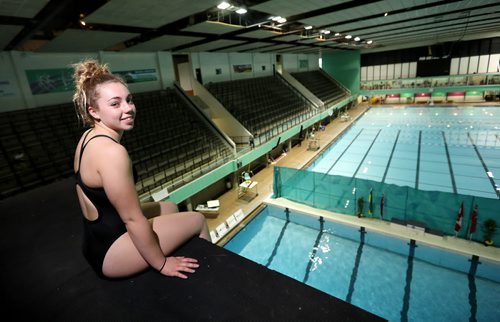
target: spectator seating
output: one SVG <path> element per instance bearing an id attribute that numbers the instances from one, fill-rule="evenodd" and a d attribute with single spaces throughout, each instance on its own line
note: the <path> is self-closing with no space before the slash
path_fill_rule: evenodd
<path id="1" fill-rule="evenodd" d="M 233 151 L 194 111 L 181 100 L 179 94 L 170 89 L 165 91 L 158 91 L 135 94 L 134 100 L 138 110 L 135 129 L 131 132 L 124 134 L 122 143 L 128 150 L 132 161 L 139 175 L 139 180 L 136 185 L 139 195 L 146 195 L 159 186 L 172 188 L 176 188 L 214 167 L 232 155 Z M 0 150 L 0 199 L 66 177 L 73 175 L 73 161 L 75 148 L 79 138 L 85 129 L 79 124 L 72 103 L 63 104 L 1 113 L 0 124 L 1 133 Z"/>
<path id="2" fill-rule="evenodd" d="M 122 140 L 123 145 L 128 149 L 131 158 L 139 176 L 139 181 L 136 186 L 139 195 L 147 195 L 159 187 L 167 187 L 170 191 L 220 165 L 222 161 L 232 156 L 232 149 L 204 122 L 200 118 L 181 98 L 172 88 L 165 91 L 151 92 L 144 94 L 134 95 L 134 101 L 137 107 L 136 125 L 133 132 L 125 134 Z"/>
<path id="3" fill-rule="evenodd" d="M 62 104 L 49 107 L 26 109 L 1 113 L 2 115 L 0 123 L 1 132 L 0 151 L 0 186 L 1 198 L 10 195 L 41 185 L 48 183 L 58 178 L 67 177 L 73 173 L 73 156 L 75 147 L 83 129 L 79 124 L 72 104 Z"/>
<path id="4" fill-rule="evenodd" d="M 291 75 L 299 81 L 303 85 L 312 93 L 327 105 L 330 105 L 337 102 L 346 97 L 347 94 L 345 90 L 323 72 L 320 70 L 315 70 L 311 71 L 291 73 Z"/>
<path id="5" fill-rule="evenodd" d="M 283 79 L 278 76 L 263 77 L 205 84 L 205 86 L 216 99 L 244 126 L 256 137 L 257 143 L 262 143 L 311 117 L 315 112 L 307 100 L 296 91 L 293 90 Z"/>

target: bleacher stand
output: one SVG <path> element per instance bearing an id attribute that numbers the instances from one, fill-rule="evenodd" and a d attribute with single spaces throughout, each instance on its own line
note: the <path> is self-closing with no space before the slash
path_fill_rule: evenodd
<path id="1" fill-rule="evenodd" d="M 254 134 L 255 144 L 261 144 L 292 127 L 309 118 L 317 112 L 312 107 L 309 101 L 278 76 L 262 77 L 205 84 L 205 86 L 216 99 L 249 131 Z"/>
<path id="2" fill-rule="evenodd" d="M 138 111 L 134 130 L 123 135 L 122 143 L 129 152 L 133 164 L 139 175 L 139 179 L 136 188 L 140 197 L 144 197 L 159 187 L 168 187 L 170 191 L 177 188 L 219 165 L 234 153 L 230 147 L 188 106 L 172 88 L 165 91 L 158 91 L 134 94 L 134 100 Z M 85 130 L 78 122 L 72 103 L 58 105 L 3 112 L 0 123 L 1 132 L 0 151 L 0 199 L 56 180 L 73 175 L 73 161 L 75 148 L 81 135 Z"/>
<path id="3" fill-rule="evenodd" d="M 349 94 L 345 90 L 323 72 L 319 70 L 312 70 L 314 71 L 296 72 L 290 74 L 303 85 L 312 93 L 322 101 L 327 106 L 331 105 L 338 102 Z"/>

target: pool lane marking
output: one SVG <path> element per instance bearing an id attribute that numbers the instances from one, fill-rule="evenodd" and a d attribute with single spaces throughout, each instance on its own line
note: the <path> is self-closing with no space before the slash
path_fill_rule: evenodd
<path id="1" fill-rule="evenodd" d="M 373 146 L 375 142 L 381 131 L 381 129 L 379 129 L 376 135 L 372 141 L 372 142 L 368 148 L 365 154 L 359 163 L 359 164 L 356 170 L 352 176 L 351 179 L 351 181 L 355 178 L 357 173 L 361 167 L 368 154 Z"/>
<path id="2" fill-rule="evenodd" d="M 418 146 L 417 157 L 416 170 L 415 185 L 415 189 L 418 189 L 419 181 L 420 160 L 421 150 L 422 132 L 422 130 L 419 130 Z"/>
<path id="3" fill-rule="evenodd" d="M 485 171 L 486 173 L 490 172 L 480 153 L 472 138 L 469 131 L 468 133 L 467 131 L 467 135 L 479 159 L 482 164 Z M 487 175 L 488 179 L 489 179 L 492 186 L 497 195 L 498 198 L 500 198 L 500 191 L 498 190 L 497 189 L 495 182 L 491 176 Z"/>
<path id="4" fill-rule="evenodd" d="M 444 145 L 445 150 L 448 164 L 449 168 L 450 176 L 451 177 L 453 193 L 457 194 L 456 181 L 455 183 L 454 173 L 451 161 L 450 155 L 446 138 L 445 133 L 444 131 L 441 131 L 443 139 Z"/>
<path id="5" fill-rule="evenodd" d="M 403 302 L 403 306 L 401 312 L 401 322 L 408 322 L 408 315 L 410 300 L 411 286 L 413 270 L 413 264 L 415 252 L 416 244 L 415 240 L 411 239 L 409 245 L 409 254 L 407 260 L 408 263 L 406 275 L 406 282 L 404 292 Z"/>
<path id="6" fill-rule="evenodd" d="M 350 147 L 356 140 L 362 132 L 365 129 L 361 129 L 358 133 L 352 140 L 349 144 L 339 156 L 337 159 L 328 170 L 329 171 L 326 171 L 323 177 L 329 174 L 329 173 L 336 164 L 342 157 Z"/>
<path id="7" fill-rule="evenodd" d="M 286 221 L 284 226 L 283 226 L 277 241 L 276 242 L 271 255 L 270 256 L 265 266 L 265 267 L 269 267 L 277 253 L 279 246 L 284 235 L 285 231 L 287 227 L 290 222 L 289 216 L 290 212 L 289 208 L 285 208 L 284 213 L 285 211 L 286 217 Z"/>
<path id="8" fill-rule="evenodd" d="M 312 249 L 312 253 L 310 257 L 309 258 L 308 264 L 306 268 L 305 274 L 303 279 L 303 283 L 307 283 L 311 269 L 314 259 L 316 256 L 317 250 L 322 237 L 324 224 L 324 219 L 321 215 L 319 218 L 320 225 L 318 234 L 316 240 Z"/>
<path id="9" fill-rule="evenodd" d="M 393 145 L 389 158 L 383 177 L 381 181 L 381 183 L 384 183 L 390 166 L 393 156 L 395 149 L 397 145 L 401 130 L 398 130 L 397 134 L 396 139 Z"/>
<path id="10" fill-rule="evenodd" d="M 477 290 L 475 281 L 475 277 L 477 269 L 478 264 L 480 264 L 478 255 L 473 255 L 470 260 L 471 264 L 468 276 L 469 295 L 468 295 L 471 317 L 470 315 L 469 321 L 477 321 L 476 315 L 477 313 Z"/>
<path id="11" fill-rule="evenodd" d="M 355 289 L 354 287 L 356 282 L 359 266 L 360 260 L 362 255 L 363 249 L 365 242 L 365 236 L 366 232 L 365 227 L 360 227 L 360 243 L 359 243 L 354 264 L 349 286 L 348 293 L 346 297 L 346 302 L 351 303 L 352 299 L 352 296 Z"/>

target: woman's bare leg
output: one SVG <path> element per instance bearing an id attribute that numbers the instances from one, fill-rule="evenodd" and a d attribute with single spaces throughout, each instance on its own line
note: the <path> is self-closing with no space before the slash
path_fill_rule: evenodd
<path id="1" fill-rule="evenodd" d="M 205 219 L 202 214 L 195 212 L 182 212 L 158 216 L 151 219 L 153 229 L 157 234 L 161 249 L 166 256 L 172 252 L 195 235 L 210 241 L 210 237 Z M 149 266 L 138 251 L 127 232 L 115 241 L 106 254 L 103 265 L 103 274 L 111 278 L 115 278 L 129 276 L 140 272 L 144 270 Z"/>
<path id="2" fill-rule="evenodd" d="M 163 202 L 165 201 L 162 201 L 158 202 L 148 202 L 141 204 L 141 208 L 143 213 L 146 218 L 150 219 L 161 215 L 175 213 L 179 212 L 179 210 L 177 206 L 174 202 L 169 201 Z"/>

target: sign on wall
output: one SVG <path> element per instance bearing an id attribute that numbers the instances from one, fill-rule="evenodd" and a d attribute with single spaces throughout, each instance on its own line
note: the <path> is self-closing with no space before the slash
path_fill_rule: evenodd
<path id="1" fill-rule="evenodd" d="M 0 80 L 0 97 L 5 97 L 14 96 L 16 95 L 16 91 L 15 88 L 12 83 L 8 80 Z"/>
<path id="2" fill-rule="evenodd" d="M 113 72 L 116 74 L 120 75 L 126 82 L 127 83 L 136 83 L 152 81 L 157 81 L 158 79 L 156 69 L 140 69 L 138 70 L 133 70 L 123 71 Z"/>
<path id="3" fill-rule="evenodd" d="M 74 85 L 72 77 L 73 75 L 73 70 L 70 68 L 58 68 L 54 69 L 45 69 L 27 70 L 25 71 L 31 91 L 33 95 L 62 92 L 73 91 L 74 89 Z"/>
<path id="4" fill-rule="evenodd" d="M 250 64 L 245 64 L 241 65 L 233 65 L 233 71 L 236 73 L 247 73 L 252 72 L 252 65 Z"/>

